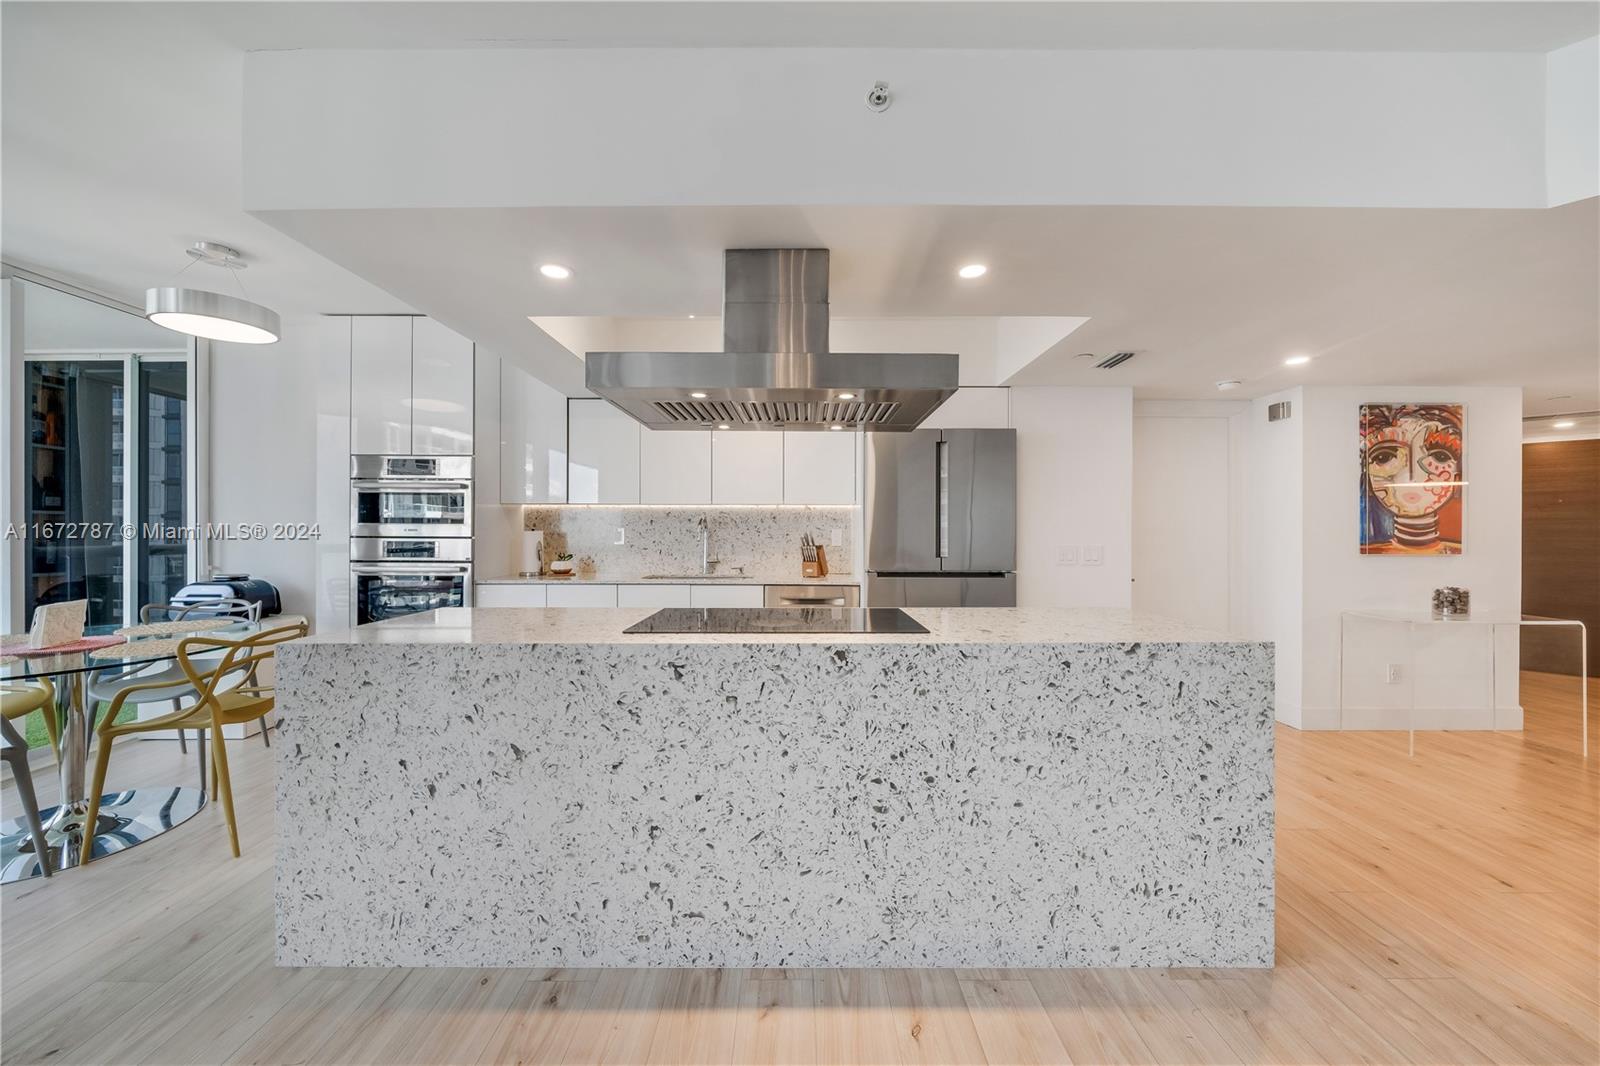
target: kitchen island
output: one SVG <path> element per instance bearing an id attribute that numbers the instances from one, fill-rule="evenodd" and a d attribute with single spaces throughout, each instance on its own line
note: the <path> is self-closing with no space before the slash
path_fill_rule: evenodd
<path id="1" fill-rule="evenodd" d="M 917 966 L 921 967 L 1270 966 L 1274 957 L 1272 647 L 1125 612 L 1029 609 L 910 609 L 927 634 L 623 634 L 651 610 L 452 608 L 313 637 L 278 653 L 276 961 L 289 966 Z"/>

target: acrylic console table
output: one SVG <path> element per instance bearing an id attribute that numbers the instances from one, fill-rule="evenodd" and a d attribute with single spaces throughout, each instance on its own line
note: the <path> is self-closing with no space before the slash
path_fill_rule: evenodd
<path id="1" fill-rule="evenodd" d="M 1485 611 L 1463 616 L 1437 618 L 1429 611 L 1415 611 L 1369 608 L 1341 610 L 1340 615 L 1339 646 L 1339 702 L 1340 728 L 1344 729 L 1346 636 L 1349 621 L 1355 620 L 1403 626 L 1406 633 L 1405 652 L 1408 664 L 1407 678 L 1410 690 L 1407 711 L 1408 748 L 1414 754 L 1416 695 L 1416 635 L 1419 628 L 1440 626 L 1461 629 L 1467 627 L 1487 627 L 1490 634 L 1490 677 L 1491 709 L 1495 702 L 1498 678 L 1495 635 L 1503 626 L 1536 627 L 1560 626 L 1576 628 L 1578 634 L 1580 651 L 1580 707 L 1583 757 L 1588 758 L 1588 737 L 1587 720 L 1588 704 L 1587 635 L 1584 623 L 1576 619 L 1560 619 L 1510 612 Z"/>

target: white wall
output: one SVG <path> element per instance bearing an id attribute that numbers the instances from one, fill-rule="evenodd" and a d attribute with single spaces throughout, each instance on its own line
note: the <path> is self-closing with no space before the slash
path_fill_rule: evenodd
<path id="1" fill-rule="evenodd" d="M 1471 589 L 1474 613 L 1518 612 L 1521 598 L 1521 393 L 1517 388 L 1385 387 L 1305 387 L 1261 398 L 1251 404 L 1250 521 L 1245 543 L 1250 563 L 1250 632 L 1277 644 L 1277 719 L 1304 729 L 1340 728 L 1340 611 L 1360 607 L 1426 611 L 1434 588 L 1454 584 Z M 1359 461 L 1357 426 L 1359 405 L 1371 402 L 1436 402 L 1465 404 L 1464 550 L 1462 555 L 1433 557 L 1361 556 L 1358 543 Z M 1420 633 L 1414 674 L 1403 628 L 1353 622 L 1344 665 L 1346 728 L 1404 728 L 1415 679 L 1421 727 L 1518 728 L 1516 634 L 1505 632 L 1491 660 L 1486 634 L 1475 627 Z M 1293 404 L 1293 417 L 1287 422 L 1267 423 L 1266 407 L 1282 399 Z M 1391 685 L 1385 679 L 1390 662 L 1404 665 L 1401 684 Z"/>
<path id="2" fill-rule="evenodd" d="M 1304 501 L 1308 489 L 1305 480 L 1304 389 L 1296 388 L 1257 399 L 1251 403 L 1249 456 L 1246 464 L 1249 523 L 1243 539 L 1247 557 L 1250 634 L 1274 642 L 1276 719 L 1297 728 L 1302 726 L 1305 535 Z M 1294 414 L 1289 421 L 1270 423 L 1266 420 L 1269 405 L 1288 401 Z M 1338 439 L 1355 453 L 1354 428 Z M 1352 521 L 1348 531 L 1353 539 L 1356 527 Z"/>
<path id="3" fill-rule="evenodd" d="M 1520 389 L 1431 387 L 1333 387 L 1304 389 L 1304 618 L 1303 727 L 1337 728 L 1339 694 L 1339 611 L 1344 608 L 1375 607 L 1427 610 L 1435 587 L 1452 585 L 1470 588 L 1474 613 L 1521 611 L 1522 401 Z M 1359 460 L 1356 430 L 1359 406 L 1365 402 L 1436 402 L 1464 404 L 1464 473 L 1463 554 L 1437 557 L 1363 556 L 1357 551 Z M 1418 705 L 1434 724 L 1486 728 L 1491 724 L 1486 647 L 1482 632 L 1428 633 L 1429 651 L 1417 665 Z M 1347 692 L 1345 725 L 1402 728 L 1404 723 L 1394 715 L 1363 713 L 1386 709 L 1361 696 L 1375 684 L 1385 685 L 1389 707 L 1409 698 L 1409 685 L 1388 686 L 1381 677 L 1387 663 L 1369 656 L 1347 663 L 1347 678 L 1372 683 Z M 1517 701 L 1515 641 L 1502 640 L 1500 679 L 1496 705 L 1513 712 Z"/>
<path id="4" fill-rule="evenodd" d="M 1552 206 L 1600 195 L 1600 36 L 1546 54 L 1546 178 L 1548 203 Z"/>
<path id="5" fill-rule="evenodd" d="M 1027 387 L 1011 389 L 1011 419 L 1018 436 L 1018 606 L 1131 606 L 1132 389 L 1126 388 Z M 1080 560 L 1076 565 L 1059 565 L 1061 547 L 1077 546 Z M 1100 547 L 1102 564 L 1083 565 L 1083 548 Z"/>
<path id="6" fill-rule="evenodd" d="M 284 319 L 282 337 L 277 344 L 260 346 L 219 343 L 212 344 L 210 396 L 210 522 L 232 525 L 318 522 L 318 395 L 322 320 L 314 315 Z M 209 563 L 212 570 L 248 573 L 278 586 L 286 614 L 317 615 L 317 540 L 215 540 L 209 544 Z"/>
<path id="7" fill-rule="evenodd" d="M 1544 207 L 1544 58 L 1538 53 L 946 50 L 728 48 L 724 49 L 262 51 L 245 56 L 244 204 L 251 210 L 355 207 L 707 204 L 1038 203 L 1482 207 Z M 869 112 L 861 98 L 875 77 L 887 80 L 898 99 L 886 114 Z M 795 144 L 826 144 L 826 152 L 794 153 Z M 550 145 L 559 145 L 561 165 L 551 165 Z"/>

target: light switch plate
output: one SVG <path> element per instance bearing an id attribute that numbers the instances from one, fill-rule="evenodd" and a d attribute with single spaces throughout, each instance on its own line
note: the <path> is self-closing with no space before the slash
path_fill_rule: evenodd
<path id="1" fill-rule="evenodd" d="M 1103 564 L 1103 545 L 1085 545 L 1083 548 L 1083 563 L 1087 566 L 1098 566 Z"/>
<path id="2" fill-rule="evenodd" d="M 1078 561 L 1078 550 L 1076 546 L 1063 546 L 1058 549 L 1058 566 L 1070 566 L 1077 565 Z"/>

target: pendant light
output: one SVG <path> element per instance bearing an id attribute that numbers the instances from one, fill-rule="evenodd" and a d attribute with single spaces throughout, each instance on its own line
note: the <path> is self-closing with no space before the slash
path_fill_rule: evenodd
<path id="1" fill-rule="evenodd" d="M 280 321 L 277 312 L 244 298 L 200 289 L 177 287 L 148 288 L 145 298 L 145 317 L 152 322 L 181 333 L 207 339 L 246 344 L 267 344 L 276 342 L 280 335 Z M 193 261 L 183 270 L 197 262 L 230 270 L 243 295 L 244 290 L 237 273 L 247 266 L 238 251 L 225 245 L 202 241 L 185 250 Z"/>

